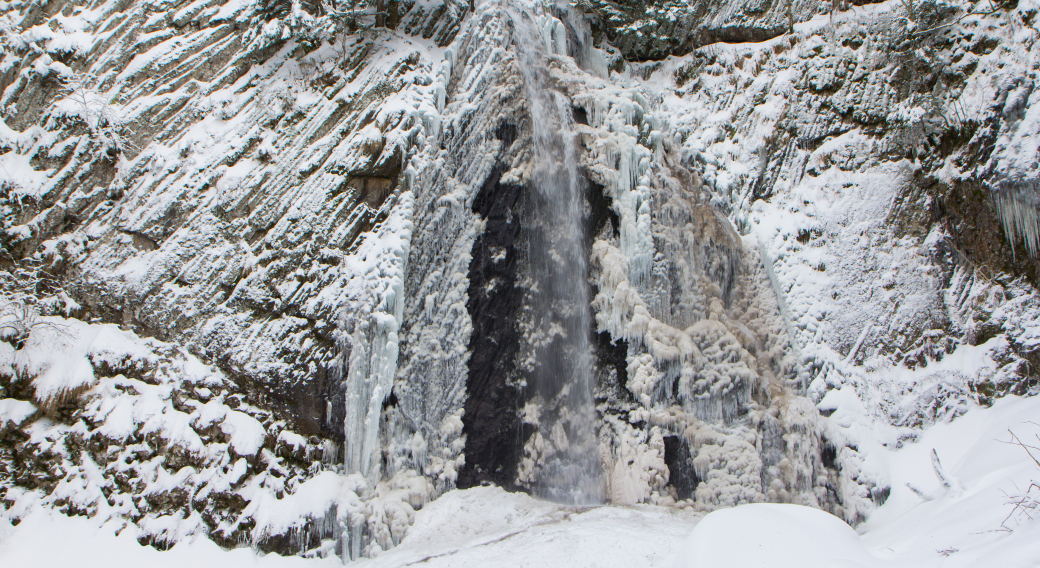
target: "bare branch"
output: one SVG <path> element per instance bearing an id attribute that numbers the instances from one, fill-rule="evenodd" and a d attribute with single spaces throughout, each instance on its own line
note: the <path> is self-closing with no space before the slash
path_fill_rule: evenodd
<path id="1" fill-rule="evenodd" d="M 956 480 L 946 473 L 941 464 L 935 449 L 933 447 L 931 454 L 931 461 L 935 474 L 943 488 L 950 491 L 956 484 Z"/>
<path id="2" fill-rule="evenodd" d="M 1030 450 L 1035 450 L 1040 451 L 1040 447 L 1033 446 L 1025 444 L 1020 440 L 1014 432 L 1009 429 L 1008 431 L 1012 438 L 1011 442 L 1000 441 L 1002 443 L 1019 446 L 1023 448 L 1039 469 L 1040 467 L 1040 461 Z"/>
<path id="3" fill-rule="evenodd" d="M 1006 504 L 1014 506 L 1001 524 L 1002 530 L 1010 532 L 1014 529 L 1007 525 L 1011 519 L 1024 517 L 1031 520 L 1040 512 L 1040 484 L 1036 481 L 1031 481 L 1025 491 L 1018 491 L 1013 494 L 1004 493 L 1007 499 Z M 1040 460 L 1029 450 L 1034 449 L 1040 451 L 1037 447 L 1024 444 L 1014 432 L 1009 429 L 1012 440 L 1011 442 L 1000 442 L 1022 447 L 1039 469 L 1040 468 Z M 1029 424 L 1037 425 L 1034 421 Z"/>
<path id="4" fill-rule="evenodd" d="M 43 317 L 60 311 L 60 305 L 65 303 L 67 296 L 56 278 L 45 270 L 43 263 L 36 259 L 28 259 L 20 262 L 10 269 L 0 272 L 0 340 L 9 344 L 17 351 L 23 349 L 32 335 L 50 335 L 55 339 L 72 339 L 74 335 L 70 326 Z"/>
<path id="5" fill-rule="evenodd" d="M 909 483 L 906 483 L 906 486 L 916 495 L 920 498 L 925 501 L 930 501 L 934 498 L 929 494 L 918 488 L 914 486 Z"/>

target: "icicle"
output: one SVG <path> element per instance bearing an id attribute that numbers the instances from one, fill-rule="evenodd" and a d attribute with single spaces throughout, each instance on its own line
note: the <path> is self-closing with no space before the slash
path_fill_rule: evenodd
<path id="1" fill-rule="evenodd" d="M 452 71 L 456 65 L 457 59 L 457 55 L 452 47 L 445 48 L 444 56 L 444 60 L 441 67 L 444 73 L 445 78 L 450 77 Z"/>
<path id="2" fill-rule="evenodd" d="M 383 249 L 371 252 L 383 258 L 378 267 L 383 287 L 380 293 L 376 294 L 375 305 L 360 305 L 361 313 L 349 314 L 355 321 L 354 330 L 349 339 L 350 346 L 346 381 L 344 435 L 344 464 L 348 473 L 359 473 L 373 481 L 379 474 L 379 427 L 383 403 L 390 395 L 396 373 L 399 350 L 398 329 L 403 313 L 403 287 L 411 236 L 412 193 L 404 192 L 384 229 L 395 233 L 396 239 L 387 239 Z M 374 286 L 376 281 L 365 280 L 364 287 Z M 373 242 L 379 242 L 378 236 Z"/>
<path id="3" fill-rule="evenodd" d="M 435 86 L 436 92 L 436 106 L 438 113 L 443 113 L 446 103 L 446 93 L 445 86 L 443 81 L 438 81 Z"/>
<path id="4" fill-rule="evenodd" d="M 1005 184 L 996 191 L 994 195 L 999 217 L 1006 237 L 1013 249 L 1015 242 L 1021 239 L 1030 257 L 1036 257 L 1040 246 L 1040 215 L 1037 210 L 1040 206 L 1040 198 L 1038 198 L 1036 184 L 1032 182 L 1016 182 Z"/>
<path id="5" fill-rule="evenodd" d="M 565 26 L 560 20 L 553 20 L 554 23 L 552 31 L 553 35 L 553 53 L 563 56 L 566 56 L 568 53 L 567 34 Z"/>

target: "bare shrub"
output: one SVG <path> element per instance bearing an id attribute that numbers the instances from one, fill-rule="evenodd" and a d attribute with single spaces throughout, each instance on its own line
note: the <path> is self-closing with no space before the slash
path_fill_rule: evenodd
<path id="1" fill-rule="evenodd" d="M 35 260 L 26 260 L 15 264 L 10 270 L 0 271 L 0 341 L 7 343 L 17 351 L 22 350 L 32 335 L 43 334 L 53 340 L 71 339 L 72 333 L 69 327 L 43 317 L 65 311 L 76 304 L 67 295 L 59 282 L 43 268 L 42 262 Z"/>
<path id="2" fill-rule="evenodd" d="M 128 149 L 137 150 L 125 135 L 125 125 L 118 105 L 113 105 L 109 97 L 97 88 L 99 82 L 96 76 L 89 74 L 73 73 L 62 77 L 65 97 L 58 102 L 58 111 L 65 116 L 76 117 L 86 125 L 92 139 L 98 142 L 99 146 L 97 157 L 117 163 L 125 159 L 122 154 Z"/>
<path id="3" fill-rule="evenodd" d="M 1010 523 L 1019 524 L 1024 519 L 1032 520 L 1040 511 L 1040 482 L 1032 479 L 1029 486 L 1013 493 L 1005 493 L 1007 500 L 1006 504 L 1011 505 L 1012 509 L 1001 525 L 1002 530 L 1010 532 L 1015 528 Z M 1021 447 L 1030 457 L 1040 472 L 1040 459 L 1036 456 L 1040 455 L 1040 446 L 1033 445 L 1024 443 L 1015 433 L 1009 430 L 1011 441 L 1007 443 Z M 1040 443 L 1040 435 L 1036 435 L 1038 443 Z M 1036 426 L 1040 426 L 1040 424 L 1029 422 Z M 1038 455 L 1034 455 L 1033 451 L 1037 451 Z"/>

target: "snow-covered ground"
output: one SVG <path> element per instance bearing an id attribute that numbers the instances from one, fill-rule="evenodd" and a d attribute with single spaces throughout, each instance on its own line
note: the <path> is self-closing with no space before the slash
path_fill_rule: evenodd
<path id="1" fill-rule="evenodd" d="M 576 508 L 560 506 L 490 487 L 450 492 L 423 508 L 401 546 L 356 564 L 368 568 L 387 568 L 412 565 L 465 567 L 582 566 L 714 566 L 713 560 L 740 561 L 740 566 L 782 566 L 779 559 L 807 559 L 798 566 L 1030 567 L 1040 565 L 1040 520 L 1013 511 L 1008 496 L 1026 491 L 1032 480 L 1040 480 L 1040 470 L 1021 447 L 1011 444 L 1009 430 L 1028 443 L 1040 432 L 1040 398 L 1007 397 L 989 408 L 973 407 L 963 417 L 927 428 L 917 440 L 895 450 L 878 450 L 892 481 L 892 497 L 858 528 L 859 537 L 835 517 L 793 505 L 747 505 L 714 513 L 695 531 L 701 515 L 685 510 L 651 506 Z M 129 530 L 116 537 L 111 526 L 100 526 L 85 517 L 66 517 L 42 506 L 13 527 L 6 519 L 0 527 L 0 565 L 14 567 L 102 567 L 229 566 L 314 567 L 339 565 L 339 558 L 313 559 L 254 554 L 250 548 L 225 551 L 204 537 L 179 544 L 166 553 L 139 545 Z M 934 449 L 950 487 L 943 488 L 931 464 Z M 799 538 L 776 538 L 786 532 Z"/>
<path id="2" fill-rule="evenodd" d="M 990 408 L 972 408 L 964 417 L 926 429 L 916 442 L 886 455 L 893 488 L 891 497 L 860 529 L 865 542 L 875 550 L 910 566 L 978 566 L 1031 567 L 1040 565 L 1040 520 L 1013 511 L 1009 497 L 1027 490 L 1032 480 L 1040 481 L 1040 470 L 1021 447 L 1011 444 L 1011 431 L 1027 444 L 1038 445 L 1036 436 L 1040 431 L 1040 399 L 1010 397 L 999 401 Z M 933 448 L 949 477 L 951 488 L 943 489 L 930 464 Z M 925 494 L 927 502 L 907 487 L 908 483 Z M 1033 489 L 1032 496 L 1040 499 L 1040 491 Z"/>

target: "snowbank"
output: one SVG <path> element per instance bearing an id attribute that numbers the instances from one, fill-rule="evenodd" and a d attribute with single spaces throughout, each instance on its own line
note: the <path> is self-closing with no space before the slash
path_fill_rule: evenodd
<path id="1" fill-rule="evenodd" d="M 6 521 L 0 521 L 0 565 L 7 567 L 21 567 L 56 568 L 70 566 L 81 568 L 177 568 L 185 566 L 196 568 L 240 567 L 303 568 L 318 568 L 342 565 L 338 558 L 323 559 L 306 559 L 298 557 L 284 557 L 274 554 L 259 556 L 249 547 L 227 551 L 205 538 L 179 544 L 164 552 L 139 544 L 131 530 L 117 536 L 111 530 L 99 529 L 92 520 L 82 517 L 67 517 L 52 510 L 40 510 L 25 518 L 17 527 L 13 527 Z"/>
<path id="2" fill-rule="evenodd" d="M 814 508 L 785 504 L 751 504 L 712 512 L 699 523 L 684 545 L 674 566 L 678 568 L 768 567 L 773 568 L 862 568 L 888 566 L 870 552 L 853 529 L 837 517 Z"/>
<path id="3" fill-rule="evenodd" d="M 1040 430 L 1028 423 L 1040 414 L 1040 398 L 1009 397 L 988 408 L 972 407 L 959 419 L 929 427 L 917 440 L 898 449 L 874 448 L 891 472 L 892 496 L 860 529 L 862 537 L 835 516 L 797 505 L 755 504 L 717 511 L 702 518 L 688 509 L 648 506 L 565 507 L 490 486 L 449 492 L 417 511 L 411 529 L 397 547 L 353 564 L 363 568 L 393 568 L 419 563 L 428 568 L 554 566 L 610 568 L 639 566 L 772 568 L 991 567 L 1025 568 L 1040 565 L 1040 521 L 1013 514 L 1004 494 L 1023 489 L 1040 474 L 1021 447 L 1006 444 L 1009 428 L 1025 440 Z M 339 558 L 309 559 L 256 554 L 249 547 L 226 551 L 205 538 L 185 538 L 166 553 L 139 545 L 132 526 L 115 537 L 111 525 L 99 527 L 93 519 L 66 516 L 36 504 L 17 527 L 0 518 L 0 566 L 58 567 L 219 566 L 321 567 L 341 564 Z M 323 472 L 280 504 L 279 513 L 260 522 L 284 530 L 283 519 L 320 513 L 342 487 L 339 477 Z M 944 489 L 934 475 L 930 457 L 933 450 L 939 455 L 952 488 Z M 907 487 L 907 482 L 922 491 L 924 499 Z"/>
<path id="4" fill-rule="evenodd" d="M 418 563 L 427 568 L 552 566 L 595 567 L 666 566 L 699 516 L 665 507 L 644 506 L 624 507 L 571 508 L 537 500 L 525 494 L 509 493 L 492 486 L 449 492 L 417 513 L 413 527 L 400 545 L 375 557 L 349 564 L 365 568 L 393 568 Z M 337 557 L 303 559 L 272 554 L 258 555 L 250 548 L 224 550 L 206 538 L 184 539 L 165 553 L 138 544 L 132 529 L 116 537 L 110 527 L 99 527 L 90 519 L 66 516 L 46 508 L 38 508 L 15 526 L 0 518 L 0 566 L 103 568 L 174 567 L 215 568 L 222 567 L 320 568 L 343 565 Z"/>
<path id="5" fill-rule="evenodd" d="M 1026 443 L 1035 445 L 1040 426 L 1036 425 L 1040 412 L 1040 397 L 1006 397 L 989 408 L 972 407 L 963 417 L 925 429 L 916 442 L 884 455 L 893 483 L 891 497 L 859 528 L 867 545 L 905 560 L 908 567 L 982 567 L 1023 568 L 1040 566 L 1040 520 L 1014 511 L 1008 498 L 1026 491 L 1032 481 L 1040 481 L 1040 470 L 1021 447 L 1010 443 L 1012 432 Z M 949 488 L 936 476 L 931 460 L 933 450 L 938 457 Z M 1030 494 L 1040 499 L 1040 491 L 1033 489 Z"/>

